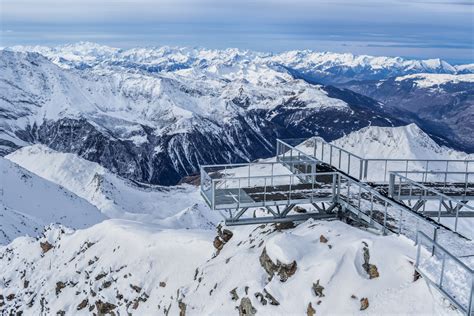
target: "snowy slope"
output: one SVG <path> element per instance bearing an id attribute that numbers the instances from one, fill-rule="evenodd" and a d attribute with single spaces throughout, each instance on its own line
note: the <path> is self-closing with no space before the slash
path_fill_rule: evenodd
<path id="1" fill-rule="evenodd" d="M 156 128 L 162 128 L 176 121 L 198 115 L 212 118 L 239 114 L 242 109 L 229 102 L 235 98 L 248 98 L 250 107 L 245 110 L 258 109 L 272 109 L 284 102 L 289 96 L 296 97 L 301 96 L 301 101 L 307 102 L 310 107 L 334 106 L 344 108 L 345 103 L 337 99 L 330 99 L 321 87 L 310 85 L 301 80 L 294 80 L 290 74 L 282 69 L 274 69 L 267 65 L 251 62 L 235 65 L 221 65 L 204 69 L 189 69 L 159 74 L 131 71 L 123 69 L 100 67 L 92 71 L 63 70 L 51 63 L 41 55 L 32 53 L 16 53 L 8 51 L 0 51 L 0 66 L 3 82 L 1 88 L 5 94 L 1 105 L 13 112 L 18 105 L 23 105 L 23 112 L 32 111 L 38 124 L 44 119 L 54 120 L 60 117 L 84 115 L 97 121 L 103 120 L 102 116 L 107 116 L 132 123 L 141 123 Z M 17 95 L 21 90 L 32 101 L 26 102 Z M 14 113 L 18 116 L 23 113 Z"/>
<path id="2" fill-rule="evenodd" d="M 80 197 L 58 185 L 42 178 L 24 169 L 12 162 L 0 157 L 0 218 L 0 243 L 5 244 L 17 237 L 27 234 L 34 237 L 42 231 L 43 227 L 52 223 L 59 223 L 74 228 L 82 228 L 91 226 L 107 218 L 100 213 L 98 209 Z"/>
<path id="3" fill-rule="evenodd" d="M 145 315 L 175 315 L 185 309 L 187 315 L 236 315 L 236 307 L 247 297 L 259 315 L 305 314 L 310 302 L 317 315 L 383 313 L 446 315 L 455 313 L 423 279 L 413 282 L 413 265 L 415 246 L 403 237 L 383 237 L 364 232 L 340 222 L 307 222 L 294 229 L 279 231 L 272 225 L 231 228 L 234 235 L 217 256 L 211 243 L 216 232 L 191 230 L 160 230 L 153 226 L 126 221 L 109 220 L 88 229 L 74 232 L 59 228 L 51 228 L 40 241 L 29 238 L 19 238 L 3 249 L 0 264 L 4 277 L 0 282 L 6 311 L 23 311 L 27 314 L 52 313 L 63 311 L 67 314 L 98 312 L 98 308 L 108 307 L 115 312 Z M 276 276 L 271 280 L 259 260 L 265 247 L 272 262 L 296 260 L 296 271 L 284 283 Z M 370 263 L 377 266 L 379 277 L 371 280 L 362 266 L 364 246 L 369 249 Z M 39 243 L 47 241 L 55 247 L 43 255 Z M 318 281 L 323 288 L 321 298 L 315 295 L 311 287 Z M 265 297 L 267 291 L 276 301 L 265 298 L 265 305 L 255 295 L 260 292 Z M 361 298 L 368 298 L 369 306 L 366 311 L 360 311 Z M 328 243 L 320 243 L 320 234 L 328 238 Z M 237 296 L 233 301 L 231 292 L 234 288 Z"/>
<path id="4" fill-rule="evenodd" d="M 369 312 L 375 314 L 393 313 L 398 314 L 415 314 L 419 313 L 436 314 L 451 313 L 448 309 L 441 307 L 436 293 L 431 293 L 424 282 L 413 282 L 412 275 L 413 245 L 403 238 L 378 236 L 352 228 L 338 221 L 328 222 L 310 220 L 293 229 L 279 231 L 268 225 L 233 230 L 234 236 L 217 257 L 199 268 L 198 279 L 183 291 L 185 295 L 184 299 L 193 314 L 234 314 L 238 300 L 232 304 L 229 300 L 231 290 L 235 288 L 239 299 L 249 297 L 258 314 L 273 315 L 306 314 L 310 302 L 317 315 L 355 315 Z M 288 264 L 296 261 L 296 273 L 283 283 L 276 274 L 269 282 L 269 276 L 262 267 L 262 255 L 264 248 L 272 262 Z M 362 250 L 366 244 L 370 253 L 370 262 L 376 265 L 380 274 L 380 278 L 370 279 L 362 267 L 363 259 Z M 262 304 L 255 295 L 260 292 L 265 296 L 265 290 L 280 304 L 275 307 L 267 296 Z M 364 297 L 368 298 L 370 306 L 367 311 L 360 311 L 360 300 Z M 321 297 L 314 294 L 313 285 L 318 282 L 323 288 Z M 320 236 L 324 236 L 329 242 L 321 242 Z M 418 301 L 425 301 L 426 305 L 419 305 Z M 207 301 L 205 305 L 200 302 Z"/>
<path id="5" fill-rule="evenodd" d="M 463 152 L 456 151 L 447 147 L 439 145 L 435 142 L 415 124 L 391 128 L 370 126 L 354 132 L 330 143 L 348 150 L 355 154 L 365 158 L 388 158 L 397 159 L 395 158 L 410 159 L 474 159 L 474 155 L 469 155 Z"/>
<path id="6" fill-rule="evenodd" d="M 426 131 L 432 134 L 447 140 L 445 144 L 470 153 L 474 152 L 474 126 L 472 122 L 474 118 L 474 77 L 471 73 L 453 74 L 420 73 L 394 77 L 377 81 L 353 82 L 343 85 L 347 88 L 383 103 L 388 111 L 402 119 L 416 123 Z"/>
<path id="7" fill-rule="evenodd" d="M 60 310 L 65 310 L 69 314 L 89 314 L 89 306 L 78 312 L 76 308 L 86 297 L 92 306 L 98 300 L 122 305 L 119 310 L 124 311 L 128 308 L 130 312 L 150 315 L 158 312 L 157 304 L 161 304 L 162 310 L 175 300 L 169 297 L 176 297 L 176 290 L 182 284 L 192 280 L 195 268 L 212 254 L 212 231 L 160 230 L 154 226 L 130 221 L 110 220 L 74 233 L 63 227 L 52 227 L 40 241 L 48 242 L 55 247 L 43 255 L 39 242 L 31 238 L 18 238 L 10 245 L 2 249 L 1 261 L 2 279 L 0 283 L 0 293 L 5 298 L 12 293 L 16 294 L 14 301 L 7 301 L 4 310 L 22 310 L 27 314 L 54 314 Z M 64 282 L 67 287 L 56 292 L 57 282 Z M 25 269 L 23 278 L 14 270 L 18 268 Z M 132 309 L 136 299 L 139 309 Z M 28 281 L 28 285 L 24 288 L 24 280 Z M 160 287 L 160 281 L 166 284 Z"/>
<path id="8" fill-rule="evenodd" d="M 275 137 L 305 134 L 322 134 L 331 138 L 370 124 L 383 125 L 399 124 L 396 118 L 387 118 L 381 106 L 374 101 L 337 88 L 310 84 L 303 80 L 295 78 L 283 67 L 241 58 L 228 51 L 230 61 L 223 57 L 213 65 L 160 72 L 101 63 L 91 68 L 62 69 L 38 53 L 1 50 L 0 55 L 0 109 L 4 118 L 0 124 L 0 154 L 6 154 L 30 143 L 43 143 L 58 151 L 75 153 L 88 160 L 97 162 L 111 171 L 129 179 L 156 184 L 174 185 L 184 176 L 197 173 L 199 163 L 246 161 L 272 155 Z M 340 117 L 357 123 L 334 129 L 330 117 Z"/>
<path id="9" fill-rule="evenodd" d="M 422 88 L 426 88 L 437 87 L 448 83 L 452 84 L 463 83 L 474 83 L 474 74 L 460 74 L 456 75 L 448 74 L 414 74 L 410 75 L 403 76 L 395 78 L 395 81 L 413 80 L 417 85 L 418 87 Z"/>
<path id="10" fill-rule="evenodd" d="M 215 213 L 213 217 L 200 200 L 199 194 L 195 187 L 188 185 L 169 187 L 155 186 L 135 183 L 117 176 L 98 164 L 81 158 L 74 154 L 60 153 L 50 149 L 43 145 L 35 145 L 22 148 L 5 157 L 44 178 L 60 185 L 90 202 L 109 218 L 129 219 L 149 223 L 160 224 L 165 227 L 197 227 L 213 225 L 211 223 L 220 220 Z M 207 217 L 200 220 L 204 213 Z"/>
<path id="11" fill-rule="evenodd" d="M 185 309 L 187 315 L 209 315 L 238 314 L 236 308 L 248 299 L 259 315 L 306 314 L 310 302 L 317 315 L 350 314 L 384 314 L 388 312 L 406 315 L 458 315 L 423 279 L 413 282 L 413 262 L 417 253 L 413 242 L 402 236 L 380 236 L 337 221 L 308 221 L 293 228 L 278 229 L 273 225 L 231 227 L 232 237 L 219 252 L 213 246 L 218 217 L 205 206 L 198 194 L 199 188 L 191 186 L 164 188 L 134 184 L 112 174 L 102 167 L 71 154 L 60 153 L 39 145 L 22 148 L 7 157 L 40 175 L 59 183 L 101 207 L 113 209 L 119 219 L 108 220 L 85 229 L 74 231 L 65 227 L 51 226 L 40 240 L 21 236 L 6 246 L 0 246 L 0 269 L 5 277 L 0 280 L 0 291 L 6 311 L 23 311 L 27 314 L 52 313 L 64 311 L 68 314 L 86 314 L 109 308 L 119 313 L 174 315 Z M 438 146 L 414 125 L 401 128 L 383 128 L 371 127 L 349 135 L 335 142 L 361 154 L 380 153 L 391 156 L 397 146 L 409 157 L 433 156 L 462 158 L 462 154 Z M 268 262 L 296 263 L 296 271 L 283 283 L 277 274 L 269 281 Z M 364 269 L 364 247 L 369 251 L 369 262 L 377 267 L 379 276 L 371 279 Z M 315 294 L 312 286 L 319 281 L 324 296 Z M 40 244 L 47 241 L 54 246 L 43 254 Z M 368 298 L 369 307 L 364 312 L 360 310 L 362 298 Z M 269 258 L 262 256 L 264 248 Z M 115 203 L 106 204 L 109 199 Z"/>

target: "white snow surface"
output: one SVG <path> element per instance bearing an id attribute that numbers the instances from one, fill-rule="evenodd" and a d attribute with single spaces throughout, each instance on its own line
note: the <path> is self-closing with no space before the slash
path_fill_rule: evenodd
<path id="1" fill-rule="evenodd" d="M 44 226 L 54 223 L 60 223 L 73 228 L 80 228 L 89 227 L 107 218 L 97 208 L 80 197 L 57 184 L 44 179 L 6 159 L 0 157 L 0 244 L 8 243 L 17 237 L 26 234 L 35 236 L 41 232 Z"/>
<path id="2" fill-rule="evenodd" d="M 212 223 L 219 220 L 217 214 L 210 213 L 201 200 L 197 189 L 190 185 L 183 185 L 171 187 L 156 186 L 145 184 L 137 184 L 117 176 L 98 164 L 81 158 L 74 154 L 56 152 L 43 145 L 35 145 L 22 148 L 5 157 L 44 178 L 59 184 L 90 202 L 109 218 L 117 218 L 159 224 L 164 227 L 185 227 L 189 228 L 194 227 L 209 226 L 213 227 Z"/>
<path id="3" fill-rule="evenodd" d="M 384 127 L 368 126 L 331 142 L 333 144 L 349 151 L 364 158 L 405 159 L 451 159 L 455 160 L 474 159 L 474 155 L 454 150 L 444 146 L 440 146 L 415 124 L 409 124 L 409 125 L 397 127 Z"/>
<path id="4" fill-rule="evenodd" d="M 145 134 L 140 124 L 153 128 L 157 134 L 171 134 L 186 131 L 193 125 L 191 118 L 204 117 L 216 121 L 238 115 L 244 111 L 257 108 L 270 110 L 296 97 L 307 107 L 319 109 L 329 107 L 346 108 L 348 104 L 338 99 L 330 98 L 320 86 L 309 84 L 291 74 L 287 67 L 303 72 L 314 72 L 325 76 L 339 66 L 342 73 L 374 73 L 416 76 L 420 86 L 449 81 L 458 82 L 472 79 L 469 65 L 454 67 L 441 60 L 408 60 L 397 57 L 385 57 L 306 51 L 292 51 L 279 54 L 262 53 L 236 49 L 216 50 L 197 48 L 167 47 L 119 49 L 88 42 L 81 42 L 57 47 L 25 46 L 0 49 L 0 90 L 6 98 L 0 100 L 1 107 L 18 119 L 9 119 L 0 126 L 5 139 L 12 138 L 15 143 L 19 142 L 14 135 L 14 131 L 45 120 L 53 120 L 63 117 L 84 117 L 104 128 L 120 132 L 121 137 L 141 145 L 145 140 Z M 234 101 L 249 104 L 249 109 L 238 105 Z"/>
<path id="5" fill-rule="evenodd" d="M 38 53 L 0 50 L 0 90 L 5 98 L 0 99 L 0 105 L 6 111 L 8 119 L 1 126 L 7 136 L 14 138 L 14 132 L 27 126 L 65 117 L 83 117 L 103 128 L 114 131 L 125 140 L 130 140 L 139 145 L 147 140 L 141 124 L 154 129 L 157 135 L 179 133 L 190 129 L 195 123 L 193 119 L 207 118 L 216 121 L 237 116 L 247 110 L 258 109 L 270 110 L 294 98 L 298 98 L 309 108 L 324 108 L 329 107 L 346 108 L 348 104 L 338 99 L 330 98 L 321 86 L 309 84 L 302 80 L 295 79 L 282 67 L 262 62 L 250 53 L 255 59 L 247 59 L 237 51 L 216 52 L 206 51 L 194 51 L 198 56 L 202 54 L 211 59 L 213 64 L 197 65 L 166 71 L 141 70 L 130 66 L 126 58 L 136 55 L 129 52 L 115 56 L 116 49 L 100 49 L 94 46 L 67 50 L 64 57 L 53 58 L 43 49 L 31 47 L 27 50 L 38 51 L 50 57 L 53 62 Z M 60 60 L 61 67 L 65 57 L 74 61 L 78 58 L 92 64 L 84 68 L 60 67 L 53 61 Z M 139 49 L 136 53 L 144 58 L 149 54 Z M 248 108 L 237 105 L 234 100 L 249 104 Z M 160 55 L 162 50 L 152 51 Z M 142 59 L 143 67 L 149 67 Z M 174 56 L 171 61 L 180 60 Z M 96 53 L 92 57 L 86 53 Z M 107 62 L 99 58 L 107 57 Z M 91 62 L 98 58 L 97 64 Z"/>
<path id="6" fill-rule="evenodd" d="M 416 250 L 412 242 L 402 237 L 390 236 L 383 237 L 359 230 L 337 221 L 306 222 L 289 231 L 278 231 L 271 225 L 231 228 L 234 235 L 217 256 L 212 245 L 214 231 L 172 229 L 164 230 L 153 225 L 121 220 L 108 220 L 90 228 L 73 232 L 61 227 L 51 227 L 40 240 L 22 237 L 2 249 L 0 268 L 3 275 L 0 293 L 6 297 L 14 293 L 15 298 L 6 302 L 6 311 L 18 305 L 26 314 L 55 313 L 60 310 L 70 314 L 87 314 L 92 305 L 92 312 L 97 312 L 96 301 L 114 303 L 116 312 L 142 315 L 179 314 L 179 305 L 186 304 L 186 315 L 234 315 L 241 298 L 248 297 L 260 315 L 277 315 L 304 314 L 310 302 L 319 315 L 349 314 L 354 315 L 391 313 L 409 315 L 443 315 L 456 314 L 437 292 L 431 290 L 423 279 L 413 282 L 413 262 Z M 282 257 L 287 257 L 288 243 L 297 242 L 298 251 L 296 272 L 284 283 L 275 275 L 271 281 L 258 260 L 264 249 L 284 234 L 287 244 L 281 245 Z M 370 279 L 362 267 L 364 242 L 370 250 L 370 262 L 376 265 L 380 274 L 380 278 Z M 281 305 L 260 304 L 254 293 L 269 292 Z M 311 288 L 318 280 L 323 287 L 324 297 L 316 297 Z M 50 242 L 55 247 L 43 255 L 39 242 Z M 361 312 L 359 300 L 364 297 L 369 299 L 369 309 Z M 233 301 L 229 292 L 234 288 L 240 299 Z M 86 307 L 78 312 L 77 307 L 86 298 Z M 329 240 L 327 244 L 320 243 L 319 235 L 323 235 Z M 64 288 L 58 287 L 58 282 L 63 282 Z"/>
<path id="7" fill-rule="evenodd" d="M 335 68 L 339 68 L 343 71 L 351 71 L 356 74 L 362 72 L 415 73 L 443 73 L 472 72 L 472 65 L 457 65 L 453 66 L 441 59 L 416 60 L 396 57 L 361 55 L 355 55 L 348 53 L 317 52 L 309 50 L 294 50 L 276 54 L 243 50 L 232 48 L 221 50 L 198 48 L 162 46 L 158 47 L 122 49 L 105 46 L 89 42 L 79 42 L 56 47 L 34 46 L 19 46 L 4 48 L 8 50 L 37 52 L 47 57 L 60 66 L 66 68 L 90 66 L 94 67 L 104 63 L 132 67 L 138 66 L 153 67 L 161 71 L 173 71 L 193 67 L 207 68 L 209 72 L 227 74 L 235 72 L 235 65 L 258 63 L 256 67 L 263 64 L 281 65 L 303 71 L 315 70 L 325 74 Z"/>
<path id="8" fill-rule="evenodd" d="M 71 225 L 67 220 L 59 222 L 79 229 L 81 220 L 93 226 L 76 230 L 52 224 L 39 239 L 33 238 L 41 231 L 41 227 L 57 220 L 15 220 L 25 224 L 18 234 L 32 236 L 18 238 L 0 248 L 0 294 L 11 299 L 4 300 L 6 312 L 22 310 L 26 315 L 49 314 L 64 311 L 68 314 L 86 314 L 97 311 L 98 301 L 114 304 L 116 312 L 144 315 L 178 314 L 185 303 L 187 315 L 234 315 L 243 297 L 248 297 L 260 315 L 304 314 L 310 302 L 318 315 L 400 314 L 405 315 L 458 315 L 424 279 L 413 282 L 413 262 L 417 253 L 414 243 L 401 235 L 380 236 L 337 221 L 307 221 L 292 229 L 278 230 L 272 225 L 229 227 L 234 235 L 219 253 L 213 246 L 218 215 L 207 208 L 199 195 L 199 188 L 188 185 L 167 188 L 132 183 L 112 174 L 100 166 L 71 154 L 58 153 L 44 146 L 35 145 L 22 148 L 0 160 L 1 165 L 17 187 L 10 188 L 2 182 L 4 195 L 17 204 L 6 205 L 5 212 L 12 210 L 23 212 L 30 203 L 40 210 L 49 209 L 55 217 L 62 212 L 50 205 L 66 205 L 69 211 L 78 203 L 81 210 L 91 208 L 99 218 L 95 220 L 83 215 Z M 413 125 L 397 128 L 367 128 L 333 142 L 361 155 L 377 154 L 392 157 L 399 151 L 405 157 L 467 157 L 463 153 L 452 151 L 437 145 Z M 296 273 L 283 283 L 276 274 L 271 280 L 259 262 L 264 247 L 273 263 L 297 263 Z M 362 266 L 364 246 L 370 250 L 370 264 L 375 264 L 380 274 L 378 278 L 370 279 Z M 266 292 L 271 294 L 281 305 L 261 304 L 254 294 Z M 323 288 L 324 297 L 316 297 L 311 286 L 318 281 Z M 369 298 L 369 309 L 360 312 L 360 298 Z M 54 248 L 43 254 L 39 243 L 48 241 Z M 38 185 L 30 185 L 31 179 L 51 189 L 37 189 Z M 231 174 L 245 174 L 246 168 L 237 168 Z M 235 302 L 229 292 L 234 289 L 239 297 Z M 254 170 L 255 174 L 266 173 L 267 168 Z M 85 308 L 78 311 L 78 305 L 86 299 Z M 321 234 L 328 239 L 328 243 L 320 243 Z M 100 212 L 114 219 L 105 220 Z M 28 181 L 23 179 L 23 174 L 29 175 Z M 60 197 L 66 193 L 73 198 Z"/>
<path id="9" fill-rule="evenodd" d="M 448 83 L 474 83 L 474 74 L 412 74 L 410 75 L 402 76 L 395 79 L 397 81 L 412 80 L 416 83 L 418 87 L 423 88 L 427 88 L 439 86 Z"/>

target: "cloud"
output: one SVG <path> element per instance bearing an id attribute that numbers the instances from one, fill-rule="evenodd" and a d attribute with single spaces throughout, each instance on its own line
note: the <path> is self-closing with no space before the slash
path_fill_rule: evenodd
<path id="1" fill-rule="evenodd" d="M 203 45 L 219 48 L 230 46 L 262 50 L 279 50 L 301 48 L 324 50 L 355 50 L 369 53 L 386 52 L 391 48 L 394 53 L 405 52 L 420 57 L 432 57 L 438 47 L 439 57 L 474 59 L 468 48 L 474 49 L 473 2 L 459 0 L 451 2 L 446 0 L 279 0 L 76 0 L 1 0 L 2 29 L 15 31 L 7 36 L 3 30 L 2 45 L 20 44 L 24 42 L 39 44 L 47 44 L 71 41 L 83 35 L 85 39 L 100 38 L 104 44 L 113 43 L 121 37 L 121 42 L 136 46 L 163 44 L 182 45 Z M 454 52 L 456 45 L 461 51 Z"/>

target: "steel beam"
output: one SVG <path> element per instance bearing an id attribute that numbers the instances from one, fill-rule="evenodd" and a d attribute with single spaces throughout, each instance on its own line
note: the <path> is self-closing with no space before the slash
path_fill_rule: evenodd
<path id="1" fill-rule="evenodd" d="M 224 223 L 228 226 L 245 225 L 258 224 L 273 223 L 277 223 L 295 221 L 304 221 L 310 218 L 317 219 L 317 220 L 330 219 L 337 218 L 335 213 L 330 214 L 308 213 L 304 213 L 306 214 L 289 215 L 285 217 L 276 218 L 272 216 L 259 217 L 253 218 L 241 218 L 237 220 L 226 219 Z"/>
<path id="2" fill-rule="evenodd" d="M 439 215 L 444 218 L 449 217 L 455 218 L 456 217 L 456 213 L 444 212 L 439 213 L 438 211 L 426 211 L 422 213 L 420 213 L 427 217 L 433 218 L 438 216 Z M 474 212 L 472 211 L 460 211 L 457 216 L 458 217 L 466 217 L 466 218 L 470 217 L 474 217 Z"/>

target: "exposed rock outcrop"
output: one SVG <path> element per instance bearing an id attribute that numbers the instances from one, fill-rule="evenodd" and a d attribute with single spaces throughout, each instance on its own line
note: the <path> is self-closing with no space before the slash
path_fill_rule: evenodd
<path id="1" fill-rule="evenodd" d="M 186 314 L 186 307 L 187 307 L 185 303 L 181 301 L 178 302 L 179 311 L 180 309 L 179 316 L 185 316 Z"/>
<path id="2" fill-rule="evenodd" d="M 88 304 L 88 300 L 87 298 L 83 300 L 82 300 L 80 304 L 79 303 L 76 309 L 78 310 L 81 310 L 85 308 L 85 306 L 86 308 Z"/>
<path id="3" fill-rule="evenodd" d="M 237 301 L 239 298 L 238 294 L 237 293 L 237 288 L 235 288 L 230 291 L 231 297 L 231 298 L 233 301 Z"/>
<path id="4" fill-rule="evenodd" d="M 222 229 L 222 225 L 218 225 L 217 228 L 217 234 L 218 234 L 214 239 L 213 244 L 217 251 L 217 255 L 218 255 L 226 243 L 232 238 L 233 234 L 230 230 L 226 229 Z"/>
<path id="5" fill-rule="evenodd" d="M 313 316 L 316 314 L 316 310 L 313 307 L 311 302 L 310 302 L 307 307 L 307 311 L 306 312 L 307 316 Z"/>
<path id="6" fill-rule="evenodd" d="M 366 310 L 369 306 L 369 302 L 368 298 L 365 298 L 365 297 L 360 300 L 361 307 L 360 305 L 360 310 Z"/>
<path id="7" fill-rule="evenodd" d="M 239 312 L 239 316 L 252 316 L 256 314 L 258 312 L 252 304 L 251 301 L 248 297 L 243 297 L 240 304 L 238 307 Z"/>
<path id="8" fill-rule="evenodd" d="M 368 246 L 365 242 L 365 246 L 363 249 L 364 262 L 362 265 L 362 266 L 369 276 L 370 280 L 371 279 L 379 277 L 379 273 L 377 268 L 376 265 L 372 264 L 370 264 L 370 254 Z"/>
<path id="9" fill-rule="evenodd" d="M 56 290 L 56 295 L 58 295 L 61 291 L 62 289 L 66 287 L 66 284 L 64 282 L 60 281 L 56 283 L 56 287 L 55 292 Z"/>
<path id="10" fill-rule="evenodd" d="M 98 315 L 103 315 L 110 314 L 117 306 L 113 304 L 108 302 L 104 302 L 100 300 L 99 300 L 95 302 L 95 305 L 97 309 L 98 313 Z"/>
<path id="11" fill-rule="evenodd" d="M 324 287 L 320 285 L 320 280 L 317 280 L 317 282 L 312 284 L 314 285 L 312 287 L 314 294 L 318 297 L 323 297 L 325 296 L 323 292 L 324 288 Z"/>
<path id="12" fill-rule="evenodd" d="M 260 256 L 260 263 L 269 276 L 269 280 L 271 280 L 275 274 L 279 276 L 281 282 L 285 282 L 290 277 L 295 274 L 297 269 L 297 265 L 296 261 L 291 262 L 293 263 L 287 264 L 281 263 L 278 259 L 275 264 L 268 255 L 265 247 Z"/>
<path id="13" fill-rule="evenodd" d="M 45 253 L 52 249 L 53 247 L 53 245 L 52 245 L 47 241 L 43 242 L 40 242 L 40 246 L 43 252 L 44 253 Z"/>

